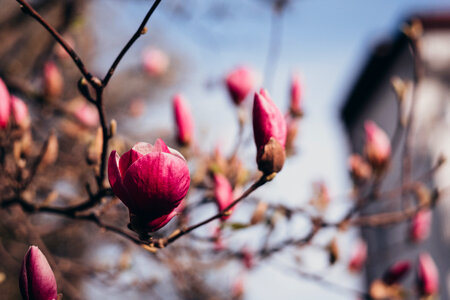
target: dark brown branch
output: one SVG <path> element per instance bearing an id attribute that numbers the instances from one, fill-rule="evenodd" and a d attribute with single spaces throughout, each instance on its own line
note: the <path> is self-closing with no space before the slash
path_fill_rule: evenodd
<path id="1" fill-rule="evenodd" d="M 181 237 L 198 228 L 204 225 L 209 223 L 214 220 L 218 219 L 226 215 L 230 212 L 228 211 L 232 208 L 238 203 L 244 199 L 261 186 L 263 185 L 271 179 L 267 176 L 263 176 L 247 189 L 243 194 L 224 209 L 215 215 L 203 221 L 184 229 L 178 229 L 167 238 L 161 242 L 154 245 L 156 247 L 163 247 L 175 241 Z"/>

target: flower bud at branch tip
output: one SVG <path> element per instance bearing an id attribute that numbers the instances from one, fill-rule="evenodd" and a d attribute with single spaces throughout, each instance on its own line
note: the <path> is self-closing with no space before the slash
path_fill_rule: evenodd
<path id="1" fill-rule="evenodd" d="M 364 125 L 366 138 L 365 148 L 365 152 L 367 159 L 371 165 L 374 170 L 379 173 L 385 171 L 389 163 L 391 152 L 391 146 L 390 141 L 386 133 L 372 121 L 366 121 Z"/>
<path id="2" fill-rule="evenodd" d="M 266 90 L 262 89 L 259 93 L 255 93 L 253 109 L 253 127 L 255 143 L 257 148 L 257 159 L 258 169 L 260 170 L 266 175 L 279 172 L 283 167 L 285 159 L 285 147 L 287 132 L 287 128 L 285 118 L 273 102 Z"/>
<path id="3" fill-rule="evenodd" d="M 194 127 L 192 115 L 187 100 L 180 94 L 176 94 L 173 99 L 173 109 L 177 132 L 177 138 L 178 142 L 182 145 L 188 145 L 192 142 L 193 130 Z"/>
<path id="4" fill-rule="evenodd" d="M 438 293 L 439 289 L 439 275 L 437 267 L 434 261 L 431 256 L 427 253 L 422 253 L 419 257 L 418 263 L 417 278 L 417 284 L 419 293 L 421 296 L 432 295 Z"/>
<path id="5" fill-rule="evenodd" d="M 219 212 L 221 212 L 229 206 L 233 201 L 233 191 L 231 186 L 227 178 L 220 174 L 214 174 L 214 194 L 216 202 Z M 232 213 L 234 209 L 234 207 L 224 212 L 221 218 L 222 222 L 228 219 Z"/>
<path id="6" fill-rule="evenodd" d="M 43 253 L 35 246 L 31 246 L 26 253 L 23 261 L 19 279 L 19 284 L 21 295 L 24 300 L 55 300 L 58 298 L 56 281 L 52 270 L 48 263 L 48 262 Z"/>
<path id="7" fill-rule="evenodd" d="M 228 74 L 225 79 L 225 83 L 231 98 L 235 105 L 240 105 L 245 99 L 252 89 L 254 84 L 253 76 L 251 70 L 247 67 L 242 66 L 235 69 Z"/>
<path id="8" fill-rule="evenodd" d="M 87 80 L 83 77 L 81 77 L 78 82 L 78 88 L 81 94 L 87 99 L 92 99 L 91 95 L 90 94 L 89 88 Z"/>

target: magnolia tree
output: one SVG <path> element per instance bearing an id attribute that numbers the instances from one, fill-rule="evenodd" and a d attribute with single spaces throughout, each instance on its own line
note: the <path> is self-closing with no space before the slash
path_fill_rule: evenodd
<path id="1" fill-rule="evenodd" d="M 417 243 L 427 239 L 431 222 L 431 209 L 440 197 L 436 187 L 431 191 L 423 182 L 444 163 L 443 159 L 417 180 L 407 174 L 404 181 L 393 190 L 381 190 L 381 184 L 390 170 L 391 153 L 398 146 L 401 135 L 408 137 L 413 120 L 410 114 L 406 122 L 399 121 L 395 135 L 391 140 L 380 126 L 368 119 L 363 127 L 366 135 L 364 153 L 351 155 L 348 161 L 349 173 L 353 181 L 352 206 L 339 221 L 328 221 L 324 213 L 333 199 L 324 183 L 316 184 L 312 201 L 301 207 L 266 203 L 264 196 L 252 197 L 252 193 L 261 187 L 270 184 L 293 154 L 298 125 L 302 118 L 302 84 L 298 75 L 292 77 L 288 112 L 283 113 L 272 100 L 268 90 L 255 84 L 254 73 L 246 66 L 237 67 L 224 76 L 223 83 L 235 108 L 240 130 L 232 154 L 224 155 L 218 146 L 211 154 L 198 149 L 193 118 L 187 98 L 182 93 L 174 95 L 172 104 L 176 131 L 163 138 L 134 140 L 118 133 L 118 123 L 106 115 L 111 104 L 106 92 L 119 64 L 136 41 L 148 32 L 146 25 L 162 0 L 154 1 L 138 28 L 121 50 L 103 77 L 95 76 L 77 53 L 77 39 L 60 33 L 25 0 L 17 0 L 22 13 L 40 24 L 54 40 L 51 55 L 47 55 L 38 74 L 30 75 L 30 81 L 19 81 L 6 71 L 0 82 L 0 123 L 1 209 L 7 214 L 2 221 L 11 233 L 2 235 L 1 251 L 7 273 L 2 273 L 2 281 L 13 276 L 24 299 L 86 299 L 76 287 L 80 278 L 97 278 L 112 286 L 117 285 L 126 290 L 138 289 L 150 298 L 158 294 L 160 283 L 148 275 L 128 284 L 119 276 L 131 268 L 130 260 L 135 256 L 143 257 L 150 269 L 164 277 L 170 288 L 166 293 L 172 297 L 191 299 L 238 299 L 245 296 L 245 276 L 273 256 L 289 248 L 302 249 L 315 246 L 314 239 L 323 230 L 345 231 L 352 227 L 369 226 L 376 227 L 405 222 L 410 222 L 410 238 Z M 356 287 L 350 291 L 361 298 L 374 299 L 438 298 L 439 276 L 432 256 L 422 252 L 415 261 L 398 261 L 365 290 Z M 70 253 L 72 248 L 82 252 L 85 244 L 104 242 L 105 235 L 122 250 L 119 259 L 107 267 L 98 265 L 93 261 L 83 261 Z M 349 272 L 359 272 L 364 269 L 368 248 L 363 240 L 355 241 L 350 257 L 341 257 L 336 239 L 331 237 L 322 250 L 328 254 L 330 267 L 338 261 L 347 263 Z M 421 24 L 415 23 L 404 27 L 416 59 L 417 74 L 413 86 L 398 78 L 392 83 L 400 103 L 421 79 L 420 42 Z M 415 203 L 401 211 L 391 211 L 361 216 L 360 211 L 377 199 L 403 197 L 407 192 L 415 197 Z M 168 71 L 169 57 L 159 49 L 149 48 L 142 57 L 143 70 L 149 78 L 159 76 Z M 271 243 L 272 234 L 283 220 L 288 220 L 301 215 L 309 224 L 304 233 Z M 231 242 L 233 236 L 257 226 L 262 228 L 260 246 L 250 248 L 246 244 Z M 241 266 L 230 284 L 211 284 L 209 278 L 234 262 L 239 262 Z M 82 96 L 70 101 L 64 100 L 70 82 L 64 69 L 69 67 L 70 59 L 78 71 L 77 93 Z M 247 126 L 244 103 L 253 101 L 251 115 L 254 143 L 248 144 L 243 138 L 243 129 Z M 60 195 L 54 185 L 60 177 L 68 177 L 73 196 Z M 302 277 L 333 285 L 321 276 L 304 271 L 299 263 L 293 270 Z M 252 146 L 257 156 L 251 161 L 242 161 L 239 153 Z M 235 223 L 230 218 L 238 209 L 248 213 L 247 222 Z M 137 99 L 130 107 L 131 115 L 139 115 L 145 104 Z M 29 216 L 44 214 L 60 215 L 63 219 L 41 218 L 32 223 Z M 411 285 L 401 283 L 411 270 L 415 270 L 416 282 Z M 206 214 L 202 208 L 215 202 L 217 212 Z M 273 6 L 280 14 L 286 2 L 277 0 Z M 47 119 L 53 125 L 50 131 L 41 119 Z M 22 266 L 16 263 L 24 255 Z M 87 223 L 95 225 L 90 227 L 80 226 Z M 60 227 L 69 229 L 58 232 Z M 40 85 L 33 84 L 39 78 Z M 408 141 L 403 147 L 411 147 Z"/>

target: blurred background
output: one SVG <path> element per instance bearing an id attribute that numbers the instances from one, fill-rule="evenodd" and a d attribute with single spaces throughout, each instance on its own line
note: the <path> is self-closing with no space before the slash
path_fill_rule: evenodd
<path id="1" fill-rule="evenodd" d="M 378 123 L 393 135 L 396 114 L 386 117 L 384 111 L 391 111 L 372 102 L 373 92 L 354 92 L 379 44 L 394 44 L 404 21 L 415 15 L 443 15 L 450 10 L 450 3 L 442 0 L 357 1 L 307 0 L 229 0 L 225 1 L 163 0 L 148 24 L 148 32 L 138 40 L 124 58 L 106 91 L 107 116 L 118 120 L 118 134 L 122 140 L 113 142 L 123 154 L 126 145 L 141 141 L 153 143 L 158 136 L 176 148 L 172 111 L 172 96 L 180 91 L 188 99 L 195 121 L 195 151 L 205 153 L 214 151 L 218 146 L 225 156 L 232 152 L 238 132 L 237 113 L 224 85 L 224 76 L 237 66 L 245 65 L 253 70 L 259 87 L 265 87 L 282 111 L 288 110 L 290 81 L 293 73 L 300 73 L 303 93 L 302 102 L 305 115 L 301 121 L 293 155 L 275 180 L 258 190 L 252 197 L 276 205 L 281 204 L 293 207 L 307 205 L 314 191 L 312 183 L 323 182 L 334 200 L 325 213 L 330 220 L 338 220 L 352 204 L 345 195 L 353 188 L 347 169 L 347 157 L 353 151 L 361 151 L 362 123 L 366 118 L 381 118 Z M 366 283 L 380 275 L 379 260 L 385 268 L 404 253 L 397 249 L 398 239 L 388 246 L 400 233 L 366 232 L 362 235 L 369 243 L 369 260 L 366 272 L 355 274 L 347 270 L 349 253 L 360 232 L 354 229 L 341 233 L 325 230 L 317 237 L 313 246 L 305 248 L 289 247 L 266 259 L 261 259 L 254 268 L 247 271 L 240 259 L 205 254 L 208 248 L 202 242 L 188 237 L 154 257 L 128 241 L 112 234 L 102 232 L 95 226 L 45 214 L 29 216 L 14 207 L 1 211 L 1 277 L 0 290 L 6 299 L 18 299 L 17 277 L 22 258 L 28 244 L 37 244 L 54 257 L 50 262 L 57 270 L 56 275 L 65 299 L 204 299 L 226 299 L 242 297 L 246 299 L 358 299 L 367 288 Z M 40 86 L 43 65 L 50 59 L 56 60 L 64 75 L 63 106 L 76 103 L 78 71 L 70 60 L 58 53 L 50 36 L 33 20 L 21 12 L 14 0 L 0 0 L 0 74 L 12 91 L 21 95 L 30 107 L 35 141 L 42 141 L 50 129 L 57 129 L 60 140 L 60 153 L 56 166 L 37 179 L 40 187 L 35 190 L 36 197 L 52 190 L 67 198 L 83 196 L 85 179 L 94 180 L 87 164 L 80 166 L 87 142 L 95 131 L 93 127 L 81 129 L 63 120 L 67 112 L 59 107 L 48 108 L 36 99 L 36 90 Z M 71 1 L 42 0 L 29 2 L 69 39 L 92 72 L 100 76 L 106 72 L 117 54 L 136 29 L 150 6 L 152 1 L 123 1 L 115 0 Z M 258 249 L 264 237 L 264 225 L 228 232 L 225 242 L 233 249 Z M 274 245 L 289 236 L 301 236 L 312 226 L 303 218 L 294 218 L 277 227 L 270 241 Z M 142 69 L 145 53 L 156 50 L 166 55 L 167 65 L 164 72 L 150 75 Z M 247 168 L 255 170 L 251 125 L 244 129 L 244 145 L 238 153 Z M 341 259 L 330 267 L 326 247 L 331 237 L 337 237 Z M 104 215 L 125 227 L 128 213 L 118 201 L 111 203 L 117 210 Z M 242 203 L 231 219 L 231 223 L 239 224 L 247 221 L 253 209 Z M 386 77 L 386 83 L 373 89 L 386 89 L 391 75 L 411 76 L 408 62 L 397 72 L 387 71 L 378 75 Z M 194 221 L 215 213 L 214 205 L 205 205 L 188 217 Z M 441 234 L 433 235 L 426 249 L 449 249 Z M 447 273 L 441 273 L 441 299 L 448 299 Z M 199 229 L 198 236 L 211 236 L 216 224 Z M 191 192 L 189 201 L 199 201 L 206 196 L 201 191 Z M 431 57 L 448 49 L 448 43 L 436 45 Z M 252 102 L 248 98 L 244 106 L 249 120 Z M 384 253 L 377 256 L 380 238 L 383 242 Z M 439 28 L 450 32 L 450 20 Z M 359 101 L 358 110 L 347 107 Z M 447 264 L 441 264 L 441 271 L 448 272 Z M 435 40 L 449 40 L 447 36 L 437 36 Z M 438 71 L 439 76 L 449 78 L 443 70 Z M 445 92 L 440 92 L 439 99 L 445 101 Z M 196 252 L 187 246 L 195 243 Z M 195 170 L 198 165 L 191 163 L 190 167 Z M 442 226 L 439 220 L 434 227 Z"/>

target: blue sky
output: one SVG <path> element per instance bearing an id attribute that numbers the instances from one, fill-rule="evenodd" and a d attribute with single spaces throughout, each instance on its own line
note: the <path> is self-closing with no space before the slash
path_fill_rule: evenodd
<path id="1" fill-rule="evenodd" d="M 275 202 L 283 200 L 292 205 L 299 204 L 299 195 L 306 202 L 311 192 L 311 182 L 322 178 L 328 185 L 332 194 L 341 194 L 350 187 L 346 169 L 347 147 L 344 133 L 338 119 L 339 109 L 370 50 L 379 40 L 394 33 L 401 21 L 412 13 L 431 11 L 444 8 L 450 9 L 449 1 L 439 0 L 297 0 L 292 3 L 283 16 L 283 31 L 280 57 L 270 92 L 275 102 L 284 109 L 287 105 L 288 82 L 292 71 L 301 71 L 305 88 L 304 104 L 306 116 L 302 122 L 297 143 L 300 155 L 289 160 L 285 168 L 275 181 L 261 191 L 267 200 Z M 213 84 L 213 88 L 206 88 L 206 82 L 221 82 L 225 73 L 235 66 L 243 63 L 251 66 L 260 73 L 264 71 L 269 39 L 271 13 L 264 1 L 250 0 L 208 1 L 204 0 L 186 1 L 190 4 L 183 18 L 174 13 L 172 8 L 178 1 L 165 0 L 149 24 L 149 33 L 136 44 L 125 59 L 124 64 L 138 63 L 140 52 L 146 45 L 157 45 L 173 55 L 180 65 L 180 71 L 174 84 L 158 96 L 165 100 L 152 104 L 140 126 L 146 130 L 165 128 L 172 126 L 170 95 L 181 90 L 190 101 L 197 126 L 197 134 L 207 141 L 206 147 L 212 148 L 219 141 L 227 150 L 232 146 L 237 129 L 233 110 L 227 95 L 221 84 Z M 356 299 L 348 294 L 338 293 L 309 282 L 301 282 L 282 271 L 273 269 L 272 263 L 256 271 L 249 280 L 247 299 L 313 299 Z M 115 22 L 109 24 L 108 30 L 115 32 L 114 39 L 108 39 L 106 34 L 99 35 L 99 44 L 106 44 L 104 57 L 97 62 L 97 69 L 103 70 L 135 29 L 151 1 L 117 1 L 101 0 L 101 6 L 94 7 L 93 14 L 103 12 L 106 20 L 114 18 Z M 358 284 L 358 278 L 343 274 L 345 270 L 339 267 L 332 272 L 330 280 Z M 269 279 L 280 288 L 267 290 L 259 288 Z M 211 15 L 212 8 L 221 13 Z"/>

